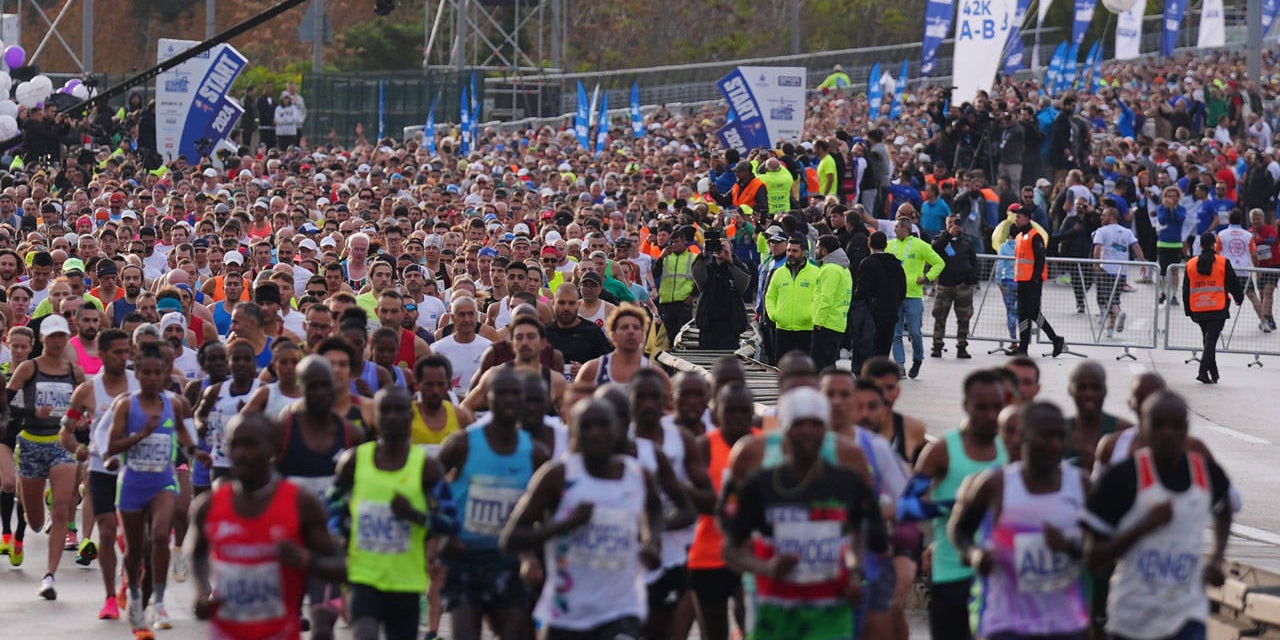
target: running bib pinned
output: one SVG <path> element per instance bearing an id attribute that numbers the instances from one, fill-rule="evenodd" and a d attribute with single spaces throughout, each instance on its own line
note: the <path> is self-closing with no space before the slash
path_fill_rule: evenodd
<path id="1" fill-rule="evenodd" d="M 357 547 L 363 551 L 384 554 L 400 554 L 408 551 L 410 538 L 410 524 L 394 516 L 389 504 L 362 502 L 357 509 L 358 521 Z"/>
<path id="2" fill-rule="evenodd" d="M 285 614 L 280 566 L 277 562 L 269 561 L 250 564 L 215 562 L 213 566 L 215 578 L 215 595 L 219 604 L 216 615 L 223 620 L 240 623 L 263 622 L 282 618 Z"/>
<path id="3" fill-rule="evenodd" d="M 70 404 L 71 396 L 74 389 L 73 385 L 64 382 L 54 381 L 36 381 L 35 386 L 35 399 L 36 407 L 47 406 L 53 408 L 48 418 L 62 418 Z"/>
<path id="4" fill-rule="evenodd" d="M 842 532 L 842 523 L 838 521 L 786 521 L 773 524 L 773 544 L 776 555 L 795 555 L 799 560 L 792 571 L 786 576 L 785 581 L 794 584 L 814 584 L 828 582 L 839 579 L 845 538 Z"/>
<path id="5" fill-rule="evenodd" d="M 475 477 L 467 493 L 466 513 L 464 526 L 466 530 L 480 535 L 495 536 L 500 534 L 516 504 L 524 493 L 523 488 L 495 486 L 481 483 L 482 477 Z"/>
<path id="6" fill-rule="evenodd" d="M 637 554 L 638 532 L 637 514 L 622 509 L 597 507 L 593 509 L 590 522 L 571 533 L 569 539 L 568 557 L 571 563 L 606 571 L 619 571 L 625 568 L 633 555 Z"/>
<path id="7" fill-rule="evenodd" d="M 1014 565 L 1016 573 L 1016 583 L 1019 591 L 1028 592 L 1050 593 L 1063 590 L 1079 579 L 1080 573 L 1078 564 L 1065 554 L 1054 551 L 1048 547 L 1043 533 L 1039 532 L 1018 533 L 1014 537 Z"/>
<path id="8" fill-rule="evenodd" d="M 163 472 L 172 463 L 173 455 L 173 436 L 169 433 L 152 433 L 133 446 L 126 455 L 126 466 L 130 471 L 149 473 L 156 473 Z"/>

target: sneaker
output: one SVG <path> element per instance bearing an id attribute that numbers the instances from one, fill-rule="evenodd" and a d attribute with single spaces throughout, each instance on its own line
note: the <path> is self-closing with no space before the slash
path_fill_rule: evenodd
<path id="1" fill-rule="evenodd" d="M 1176 306 L 1179 304 L 1176 295 L 1170 297 L 1170 304 Z"/>
<path id="2" fill-rule="evenodd" d="M 1107 338 L 1114 338 L 1115 330 L 1114 326 L 1107 326 L 1105 334 Z"/>
<path id="3" fill-rule="evenodd" d="M 14 541 L 14 542 L 9 555 L 9 559 L 11 566 L 17 567 L 22 565 L 24 558 L 24 543 L 21 541 Z"/>
<path id="4" fill-rule="evenodd" d="M 68 530 L 65 540 L 64 550 L 69 551 L 76 551 L 79 547 L 77 532 L 73 530 Z"/>
<path id="5" fill-rule="evenodd" d="M 163 630 L 172 629 L 172 625 L 165 606 L 161 601 L 152 606 L 152 627 L 157 630 Z"/>
<path id="6" fill-rule="evenodd" d="M 908 373 L 908 378 L 914 379 L 918 377 L 919 372 L 922 365 L 922 361 L 918 360 L 913 361 L 912 365 Z"/>
<path id="7" fill-rule="evenodd" d="M 8 556 L 12 547 L 12 534 L 3 534 L 0 538 L 0 555 Z"/>
<path id="8" fill-rule="evenodd" d="M 1125 312 L 1121 312 L 1117 318 L 1116 327 L 1116 331 L 1122 333 L 1124 332 L 1127 315 Z"/>
<path id="9" fill-rule="evenodd" d="M 45 503 L 47 509 L 52 509 L 53 503 L 51 488 L 52 487 L 46 486 L 43 493 L 43 496 Z"/>
<path id="10" fill-rule="evenodd" d="M 1158 304 L 1162 305 L 1166 303 L 1166 295 L 1162 293 L 1162 294 L 1159 295 L 1158 300 Z"/>
<path id="11" fill-rule="evenodd" d="M 155 640 L 155 635 L 149 628 L 140 628 L 133 631 L 135 640 Z"/>
<path id="12" fill-rule="evenodd" d="M 115 598 L 119 608 L 127 608 L 129 601 L 127 586 L 126 582 L 122 576 L 121 584 L 117 591 Z"/>
<path id="13" fill-rule="evenodd" d="M 142 603 L 139 599 L 130 599 L 127 605 L 127 612 L 129 625 L 135 632 L 147 628 L 144 609 Z"/>
<path id="14" fill-rule="evenodd" d="M 935 358 L 942 358 L 942 347 L 934 347 L 931 352 L 930 357 Z"/>
<path id="15" fill-rule="evenodd" d="M 75 562 L 82 566 L 87 566 L 98 557 L 98 551 L 96 545 L 91 539 L 86 538 L 80 544 Z"/>
<path id="16" fill-rule="evenodd" d="M 172 574 L 175 581 L 181 583 L 186 581 L 189 576 L 189 566 L 185 555 L 180 548 L 175 547 L 172 552 L 171 556 L 172 562 Z"/>
<path id="17" fill-rule="evenodd" d="M 1277 330 L 1277 326 L 1275 320 L 1272 318 L 1268 317 L 1266 321 L 1270 329 L 1273 331 Z"/>
<path id="18" fill-rule="evenodd" d="M 115 596 L 107 596 L 105 601 L 97 616 L 99 620 L 114 620 L 119 619 L 120 612 L 116 600 Z"/>
<path id="19" fill-rule="evenodd" d="M 1087 312 L 1087 307 L 1083 304 L 1077 304 L 1076 311 L 1077 314 L 1083 314 Z"/>
<path id="20" fill-rule="evenodd" d="M 1260 323 L 1259 327 L 1262 333 L 1271 333 L 1271 330 L 1268 324 L 1265 321 Z"/>
<path id="21" fill-rule="evenodd" d="M 967 350 L 968 349 L 961 347 L 963 348 L 958 348 L 956 357 L 959 359 L 971 359 L 971 356 Z"/>
<path id="22" fill-rule="evenodd" d="M 1066 348 L 1065 338 L 1060 336 L 1053 340 L 1053 347 L 1052 356 L 1056 358 L 1064 352 Z"/>
<path id="23" fill-rule="evenodd" d="M 50 574 L 46 574 L 42 580 L 38 595 L 47 600 L 56 600 L 57 595 L 54 585 L 54 577 Z"/>

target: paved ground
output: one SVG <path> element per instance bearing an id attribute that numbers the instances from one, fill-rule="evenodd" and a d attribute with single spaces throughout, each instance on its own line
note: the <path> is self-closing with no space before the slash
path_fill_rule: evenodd
<path id="1" fill-rule="evenodd" d="M 1272 433 L 1273 416 L 1280 404 L 1271 394 L 1280 390 L 1280 360 L 1268 360 L 1263 368 L 1245 368 L 1250 357 L 1221 356 L 1222 384 L 1208 387 L 1195 381 L 1195 364 L 1183 364 L 1183 352 L 1137 351 L 1138 361 L 1115 361 L 1113 349 L 1083 348 L 1082 353 L 1099 359 L 1108 372 L 1112 392 L 1105 403 L 1109 411 L 1128 416 L 1125 404 L 1130 378 L 1137 372 L 1154 369 L 1165 375 L 1173 389 L 1185 395 L 1194 410 L 1193 433 L 1206 440 L 1243 493 L 1245 507 L 1238 519 L 1239 555 L 1261 563 L 1278 556 L 1265 550 L 1267 545 L 1280 545 L 1280 477 L 1273 473 L 1278 435 Z M 60 598 L 54 602 L 39 600 L 34 593 L 43 574 L 44 545 L 40 535 L 29 535 L 25 566 L 13 569 L 0 557 L 0 619 L 5 625 L 3 636 L 85 640 L 87 634 L 103 633 L 105 637 L 129 637 L 125 622 L 98 622 L 93 618 L 104 597 L 97 568 L 80 568 L 67 553 L 57 576 Z M 901 410 L 924 419 L 933 434 L 954 426 L 961 420 L 961 378 L 971 367 L 1000 365 L 1004 357 L 985 355 L 987 343 L 974 343 L 974 360 L 927 359 L 919 380 L 905 382 Z M 192 620 L 188 609 L 192 593 L 186 584 L 174 584 L 169 591 L 170 614 L 175 618 L 175 630 L 159 633 L 160 639 L 183 640 L 205 636 L 202 626 Z M 1066 356 L 1057 360 L 1041 359 L 1043 397 L 1070 406 L 1066 390 L 1067 372 L 1078 359 Z M 913 621 L 913 637 L 927 637 L 922 618 Z M 351 637 L 344 630 L 339 637 Z"/>

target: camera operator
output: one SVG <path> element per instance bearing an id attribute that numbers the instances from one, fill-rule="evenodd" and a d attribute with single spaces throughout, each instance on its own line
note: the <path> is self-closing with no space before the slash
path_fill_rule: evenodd
<path id="1" fill-rule="evenodd" d="M 728 243 L 724 241 L 717 230 L 712 229 L 707 232 L 704 251 L 692 264 L 692 275 L 700 294 L 696 308 L 694 321 L 699 330 L 699 348 L 706 350 L 732 350 L 738 348 L 740 335 L 748 326 L 744 304 L 752 276 L 749 268 L 734 256 Z"/>
<path id="2" fill-rule="evenodd" d="M 1006 178 L 1012 187 L 1021 186 L 1027 136 L 1025 122 L 1025 116 L 1015 119 L 1015 114 L 1002 105 L 998 118 L 996 150 L 999 161 L 996 176 Z"/>
<path id="3" fill-rule="evenodd" d="M 1054 237 L 1058 242 L 1058 255 L 1065 258 L 1088 259 L 1092 257 L 1092 235 L 1101 226 L 1100 217 L 1094 206 L 1085 198 L 1077 198 L 1074 203 L 1074 215 L 1066 216 Z M 1068 268 L 1077 308 L 1077 313 L 1086 313 L 1085 294 L 1094 281 L 1093 269 L 1077 264 Z"/>

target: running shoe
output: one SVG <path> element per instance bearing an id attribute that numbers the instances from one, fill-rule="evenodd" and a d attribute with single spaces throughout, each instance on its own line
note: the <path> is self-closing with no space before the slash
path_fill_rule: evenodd
<path id="1" fill-rule="evenodd" d="M 4 534 L 0 536 L 0 555 L 8 556 L 12 547 L 12 534 Z"/>
<path id="2" fill-rule="evenodd" d="M 158 602 L 152 606 L 152 627 L 157 630 L 165 630 L 172 629 L 172 625 L 165 606 L 163 602 Z"/>
<path id="3" fill-rule="evenodd" d="M 1125 328 L 1126 318 L 1127 316 L 1125 312 L 1121 312 L 1118 316 L 1116 326 L 1116 331 L 1122 333 L 1124 332 Z"/>
<path id="4" fill-rule="evenodd" d="M 51 492 L 51 487 L 46 486 L 43 493 L 45 504 L 47 508 L 51 509 L 53 505 L 52 493 Z"/>
<path id="5" fill-rule="evenodd" d="M 155 640 L 155 636 L 151 629 L 145 628 L 135 629 L 133 632 L 135 640 Z"/>
<path id="6" fill-rule="evenodd" d="M 99 620 L 114 620 L 119 619 L 120 612 L 116 600 L 115 596 L 107 596 L 105 601 L 97 616 Z"/>
<path id="7" fill-rule="evenodd" d="M 121 584 L 116 594 L 116 601 L 119 608 L 126 608 L 129 602 L 127 586 L 127 582 L 122 575 Z"/>
<path id="8" fill-rule="evenodd" d="M 1259 326 L 1260 330 L 1264 333 L 1271 333 L 1271 329 L 1268 322 L 1262 321 Z"/>
<path id="9" fill-rule="evenodd" d="M 54 585 L 54 577 L 50 574 L 46 574 L 42 580 L 38 595 L 47 600 L 56 600 L 57 595 Z"/>
<path id="10" fill-rule="evenodd" d="M 1115 333 L 1115 328 L 1112 326 L 1108 326 L 1105 333 L 1107 338 L 1113 338 Z"/>
<path id="11" fill-rule="evenodd" d="M 172 563 L 172 574 L 175 581 L 181 583 L 187 581 L 189 574 L 189 565 L 184 553 L 179 547 L 174 547 L 171 555 Z"/>
<path id="12" fill-rule="evenodd" d="M 69 551 L 74 551 L 78 549 L 79 545 L 77 531 L 69 529 L 67 532 L 64 546 L 64 550 Z"/>
<path id="13" fill-rule="evenodd" d="M 140 599 L 130 599 L 127 605 L 127 611 L 129 626 L 136 632 L 147 629 L 145 614 L 142 603 Z"/>
<path id="14" fill-rule="evenodd" d="M 80 544 L 75 562 L 82 566 L 87 566 L 98 557 L 98 551 L 96 545 L 91 539 L 86 538 Z"/>
<path id="15" fill-rule="evenodd" d="M 12 566 L 16 567 L 21 566 L 24 560 L 24 543 L 21 541 L 14 541 L 14 542 L 9 555 L 9 560 Z"/>

